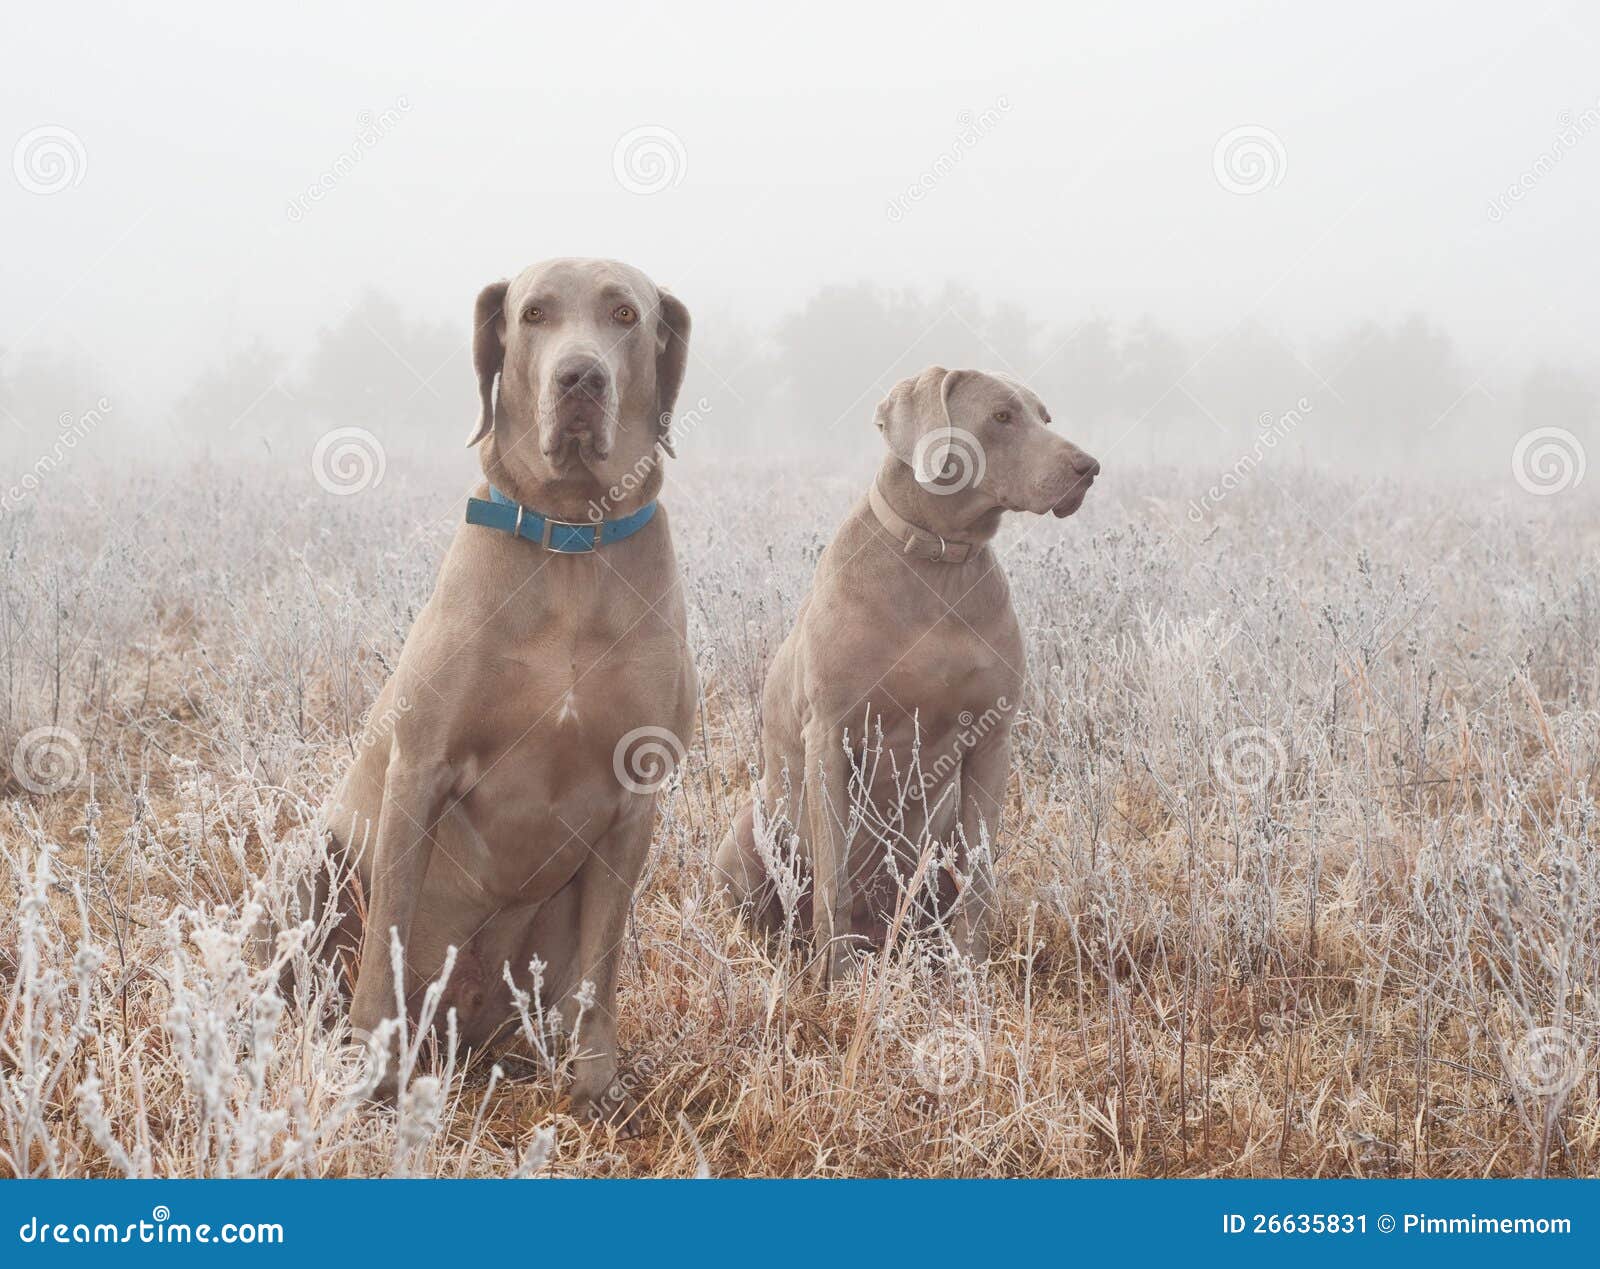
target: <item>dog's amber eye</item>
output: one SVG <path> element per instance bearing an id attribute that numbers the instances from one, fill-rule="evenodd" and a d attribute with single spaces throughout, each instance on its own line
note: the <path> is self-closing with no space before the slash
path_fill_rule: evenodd
<path id="1" fill-rule="evenodd" d="M 637 312 L 632 306 L 624 304 L 617 307 L 612 314 L 615 320 L 625 325 L 632 325 L 637 319 Z"/>
<path id="2" fill-rule="evenodd" d="M 995 412 L 993 416 L 994 420 L 999 423 L 1009 423 L 1012 417 L 1010 409 L 1002 409 Z"/>
<path id="3" fill-rule="evenodd" d="M 530 305 L 523 310 L 522 318 L 525 323 L 534 324 L 541 322 L 545 315 L 543 309 L 537 306 Z"/>

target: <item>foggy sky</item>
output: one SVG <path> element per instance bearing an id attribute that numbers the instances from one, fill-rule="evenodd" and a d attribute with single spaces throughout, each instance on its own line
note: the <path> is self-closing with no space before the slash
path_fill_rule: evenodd
<path id="1" fill-rule="evenodd" d="M 83 144 L 81 182 L 43 196 L 0 174 L 0 348 L 77 348 L 150 401 L 178 392 L 205 362 L 258 334 L 298 354 L 370 284 L 417 314 L 467 325 L 476 288 L 546 255 L 610 255 L 632 261 L 689 300 L 701 329 L 765 326 L 824 284 L 862 281 L 931 290 L 953 279 L 1046 320 L 1154 315 L 1185 330 L 1222 330 L 1253 316 L 1315 339 L 1354 319 L 1425 311 L 1481 361 L 1567 360 L 1592 367 L 1600 322 L 1594 235 L 1600 203 L 1600 134 L 1580 121 L 1600 100 L 1600 10 L 1584 4 L 1073 5 L 836 5 L 344 5 L 329 13 L 196 4 L 11 6 L 0 56 L 0 109 L 7 152 L 32 128 L 67 127 Z M 1229 193 L 1213 171 L 1218 138 L 1244 125 L 1268 128 L 1283 144 L 1281 180 L 1256 194 Z M 683 145 L 677 182 L 654 194 L 628 192 L 613 171 L 617 140 L 640 126 L 668 129 Z M 1496 219 L 1490 205 L 1537 167 L 1531 188 Z M 893 200 L 938 169 L 924 198 L 892 218 Z M 335 167 L 342 169 L 318 201 L 290 208 Z M 957 141 L 988 113 L 996 121 L 970 146 Z M 371 145 L 357 142 L 388 111 L 393 121 Z"/>

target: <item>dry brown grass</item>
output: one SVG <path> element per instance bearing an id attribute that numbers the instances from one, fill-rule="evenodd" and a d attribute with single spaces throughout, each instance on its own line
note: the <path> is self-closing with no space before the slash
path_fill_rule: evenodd
<path id="1" fill-rule="evenodd" d="M 1240 1176 L 1593 1174 L 1600 1162 L 1600 867 L 1591 784 L 1600 755 L 1595 505 L 1504 491 L 1375 490 L 1283 473 L 1238 492 L 1200 526 L 1182 516 L 1183 484 L 1150 472 L 1096 494 L 1081 519 L 1009 542 L 1005 559 L 1030 638 L 1030 672 L 1002 862 L 1003 935 L 988 967 L 954 965 L 934 945 L 899 948 L 829 995 L 815 989 L 795 952 L 749 937 L 711 903 L 707 857 L 748 789 L 759 677 L 854 482 L 823 483 L 772 528 L 760 486 L 737 505 L 688 478 L 670 495 L 707 695 L 699 732 L 665 806 L 624 966 L 621 1037 L 652 1131 L 626 1143 L 563 1116 L 559 1084 L 514 1054 L 424 1054 L 425 1078 L 397 1114 L 342 1095 L 343 1032 L 332 998 L 310 989 L 278 1013 L 243 953 L 256 911 L 307 858 L 310 819 L 426 588 L 460 491 L 399 484 L 336 503 L 289 476 L 221 492 L 214 526 L 190 492 L 125 542 L 55 533 L 47 504 L 10 532 L 0 644 L 5 752 L 44 723 L 72 729 L 83 777 L 49 797 L 19 793 L 0 828 L 7 877 L 0 913 L 0 1172 L 65 1174 L 503 1174 L 520 1168 L 574 1175 Z M 1282 746 L 1268 779 L 1230 788 L 1217 772 L 1240 728 Z M 1554 1081 L 1537 1043 L 1552 1036 L 1586 1056 Z M 945 1086 L 929 1071 L 939 1036 L 951 1061 Z M 46 856 L 50 885 L 29 889 Z"/>

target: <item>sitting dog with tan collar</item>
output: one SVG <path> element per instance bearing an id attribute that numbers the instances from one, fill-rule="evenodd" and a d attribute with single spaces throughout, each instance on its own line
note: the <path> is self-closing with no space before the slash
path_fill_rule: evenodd
<path id="1" fill-rule="evenodd" d="M 881 945 L 892 929 L 940 922 L 965 955 L 986 957 L 994 886 L 981 849 L 996 840 L 1010 761 L 1010 734 L 1023 683 L 1025 650 L 1005 576 L 989 544 L 1007 511 L 1067 517 L 1078 509 L 1100 468 L 1097 461 L 1048 428 L 1050 415 L 1036 394 L 1004 375 L 934 367 L 897 385 L 875 412 L 889 451 L 868 494 L 858 502 L 819 561 L 813 586 L 767 675 L 763 696 L 763 771 L 759 786 L 761 841 L 754 804 L 742 809 L 715 856 L 719 878 L 765 929 L 777 930 L 789 919 L 811 930 L 825 974 L 835 979 L 848 968 L 852 952 Z M 783 911 L 797 887 L 780 885 L 782 842 L 798 840 L 798 878 L 811 880 L 792 913 Z"/>

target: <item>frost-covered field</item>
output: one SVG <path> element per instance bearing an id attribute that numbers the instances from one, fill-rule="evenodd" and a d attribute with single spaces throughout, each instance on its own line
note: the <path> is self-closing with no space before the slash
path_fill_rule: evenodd
<path id="1" fill-rule="evenodd" d="M 0 1173 L 71 1175 L 645 1174 L 1174 1175 L 1514 1175 L 1600 1171 L 1600 852 L 1592 787 L 1600 757 L 1600 512 L 1587 485 L 1539 498 L 1506 478 L 1446 488 L 1353 482 L 1270 464 L 1197 515 L 1189 507 L 1211 477 L 1109 467 L 1080 516 L 1011 528 L 1002 549 L 1031 654 L 1001 865 L 1004 917 L 994 962 L 974 970 L 946 964 L 935 947 L 907 947 L 826 997 L 802 974 L 800 957 L 739 931 L 711 903 L 708 857 L 750 786 L 759 684 L 827 538 L 862 482 L 757 465 L 682 473 L 667 492 L 706 698 L 683 766 L 667 793 L 623 968 L 621 1041 L 652 1130 L 626 1142 L 564 1116 L 560 1079 L 528 1053 L 467 1054 L 424 1042 L 397 1109 L 367 1103 L 331 983 L 303 964 L 296 996 L 281 1002 L 248 937 L 315 855 L 312 815 L 350 751 L 459 519 L 462 487 L 393 462 L 382 485 L 334 498 L 304 472 L 228 463 L 149 475 L 75 472 L 0 521 L 0 736 L 7 803 L 0 815 Z"/>

